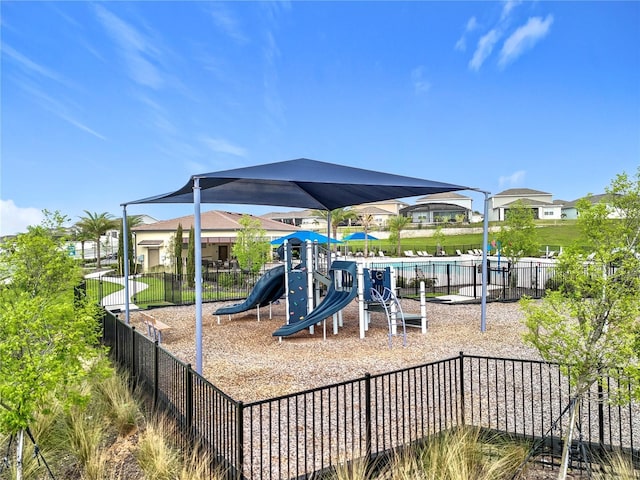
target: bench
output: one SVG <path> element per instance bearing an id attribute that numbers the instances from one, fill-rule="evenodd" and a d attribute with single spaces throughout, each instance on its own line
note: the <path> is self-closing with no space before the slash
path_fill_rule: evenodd
<path id="1" fill-rule="evenodd" d="M 153 339 L 158 341 L 158 344 L 162 342 L 162 333 L 171 329 L 171 327 L 155 319 L 152 315 L 142 312 L 141 313 L 142 321 L 147 328 L 148 336 Z"/>

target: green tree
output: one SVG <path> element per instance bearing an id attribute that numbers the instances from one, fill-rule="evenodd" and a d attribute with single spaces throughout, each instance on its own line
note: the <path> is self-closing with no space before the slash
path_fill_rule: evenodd
<path id="1" fill-rule="evenodd" d="M 434 239 L 436 243 L 436 254 L 440 254 L 442 250 L 442 246 L 444 242 L 445 235 L 443 231 L 442 225 L 438 225 L 435 230 L 433 234 Z"/>
<path id="2" fill-rule="evenodd" d="M 368 236 L 369 232 L 374 224 L 374 217 L 370 214 L 363 213 L 359 217 L 359 219 L 364 231 L 365 237 L 364 250 L 364 254 L 366 258 L 368 255 L 368 240 L 369 242 Z"/>
<path id="3" fill-rule="evenodd" d="M 176 275 L 181 276 L 183 272 L 183 262 L 182 258 L 183 242 L 183 226 L 179 222 L 175 235 L 173 245 L 173 254 L 175 265 L 175 271 Z"/>
<path id="4" fill-rule="evenodd" d="M 0 433 L 17 436 L 21 453 L 24 434 L 38 412 L 47 412 L 50 395 L 66 399 L 68 406 L 84 401 L 80 388 L 83 379 L 99 370 L 90 368 L 98 357 L 98 306 L 86 299 L 74 296 L 74 289 L 82 279 L 79 267 L 67 253 L 64 246 L 67 239 L 56 234 L 67 217 L 45 211 L 45 218 L 41 226 L 29 227 L 27 232 L 7 241 L 0 251 L 0 355 Z M 21 478 L 22 459 L 18 458 L 17 477 Z"/>
<path id="5" fill-rule="evenodd" d="M 578 222 L 583 233 L 580 243 L 590 248 L 589 260 L 585 259 L 583 250 L 576 245 L 566 249 L 558 259 L 556 275 L 559 279 L 560 289 L 550 292 L 539 304 L 527 299 L 523 300 L 527 330 L 525 340 L 536 348 L 546 361 L 559 363 L 571 386 L 572 395 L 569 406 L 570 423 L 565 436 L 563 456 L 559 478 L 566 478 L 569 454 L 568 449 L 572 442 L 580 401 L 603 374 L 617 380 L 602 383 L 603 388 L 610 388 L 610 397 L 621 402 L 628 400 L 629 392 L 640 399 L 640 357 L 637 320 L 640 315 L 640 259 L 638 253 L 640 226 L 640 168 L 634 181 L 623 173 L 616 177 L 608 189 L 610 205 L 602 203 L 593 204 L 587 199 L 580 200 L 577 206 L 579 214 Z M 621 217 L 617 219 L 610 218 L 612 211 Z M 629 385 L 628 378 L 635 379 Z"/>
<path id="6" fill-rule="evenodd" d="M 127 226 L 128 246 L 127 253 L 129 264 L 129 273 L 134 273 L 136 262 L 134 255 L 134 245 L 132 232 L 132 228 L 141 224 L 142 222 L 141 216 L 137 215 L 132 216 L 127 216 Z M 123 222 L 120 221 L 117 258 L 118 271 L 122 276 L 124 273 L 124 245 L 123 226 Z"/>
<path id="7" fill-rule="evenodd" d="M 76 242 L 80 242 L 81 246 L 81 256 L 82 262 L 84 265 L 85 255 L 85 243 L 93 238 L 90 235 L 86 230 L 82 222 L 77 222 L 72 228 L 72 240 Z"/>
<path id="8" fill-rule="evenodd" d="M 241 269 L 254 272 L 259 272 L 262 267 L 266 262 L 270 249 L 270 244 L 266 239 L 266 232 L 261 226 L 260 221 L 256 218 L 249 215 L 243 215 L 239 221 L 242 228 L 237 232 L 236 241 L 232 248 L 232 253 L 237 259 Z"/>
<path id="9" fill-rule="evenodd" d="M 187 285 L 191 288 L 195 288 L 195 233 L 194 228 L 192 225 L 189 232 L 188 242 L 187 261 Z"/>
<path id="10" fill-rule="evenodd" d="M 100 270 L 101 264 L 101 248 L 100 239 L 107 231 L 118 228 L 118 220 L 116 219 L 110 214 L 106 212 L 100 213 L 94 213 L 84 210 L 87 216 L 83 217 L 80 217 L 79 225 L 89 236 L 95 243 L 96 255 L 97 261 L 96 268 Z"/>
<path id="11" fill-rule="evenodd" d="M 386 222 L 390 232 L 390 239 L 391 243 L 396 243 L 396 255 L 400 255 L 401 249 L 401 232 L 411 223 L 411 219 L 412 218 L 400 215 L 396 215 L 389 218 Z"/>
<path id="12" fill-rule="evenodd" d="M 352 221 L 357 219 L 357 212 L 354 211 L 348 208 L 340 208 L 329 211 L 323 210 L 315 210 L 313 214 L 326 220 L 327 220 L 330 213 L 331 219 L 331 234 L 333 239 L 337 239 L 337 231 L 339 226 L 343 223 Z"/>
<path id="13" fill-rule="evenodd" d="M 497 237 L 501 243 L 501 254 L 506 257 L 511 267 L 515 267 L 521 258 L 528 255 L 535 255 L 538 250 L 538 245 L 536 241 L 536 230 L 533 210 L 521 200 L 517 200 L 509 206 L 504 223 L 501 227 Z M 509 286 L 513 287 L 517 286 L 517 271 L 515 268 L 509 277 Z M 485 244 L 482 249 L 486 248 Z"/>

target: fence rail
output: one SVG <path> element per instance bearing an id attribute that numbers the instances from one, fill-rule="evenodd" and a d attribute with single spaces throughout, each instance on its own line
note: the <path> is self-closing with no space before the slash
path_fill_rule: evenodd
<path id="1" fill-rule="evenodd" d="M 432 435 L 460 426 L 473 426 L 532 440 L 548 439 L 545 444 L 557 449 L 566 426 L 566 415 L 562 415 L 572 394 L 557 365 L 536 361 L 464 355 L 402 370 L 363 377 L 294 394 L 245 404 L 230 397 L 158 345 L 105 310 L 103 341 L 111 350 L 112 359 L 129 372 L 150 406 L 174 417 L 180 434 L 176 440 L 185 448 L 199 447 L 209 451 L 215 465 L 222 466 L 232 479 L 276 479 L 309 478 L 340 463 L 364 457 L 371 460 L 404 446 L 423 441 Z M 580 406 L 580 433 L 589 450 L 625 449 L 636 462 L 640 462 L 640 403 L 615 406 L 607 401 L 607 385 L 614 381 L 604 377 Z"/>
<path id="2" fill-rule="evenodd" d="M 419 281 L 425 281 L 428 295 L 461 295 L 480 300 L 482 290 L 480 259 L 475 263 L 459 263 L 443 261 L 431 262 L 416 259 L 393 264 L 399 293 L 403 297 L 419 296 Z M 548 287 L 552 285 L 555 269 L 554 265 L 535 262 L 521 262 L 513 268 L 503 261 L 499 265 L 496 260 L 489 260 L 488 298 L 505 301 L 517 300 L 524 295 L 534 298 L 541 298 Z M 133 304 L 163 304 L 182 305 L 193 304 L 195 300 L 194 289 L 190 287 L 186 276 L 166 273 L 149 273 L 136 276 L 130 293 Z M 203 273 L 202 301 L 209 302 L 243 299 L 248 296 L 262 273 L 215 270 Z M 88 297 L 106 307 L 125 304 L 123 277 L 105 277 L 86 280 L 85 285 Z M 370 268 L 383 268 L 390 263 L 372 261 Z M 116 289 L 114 293 L 107 295 L 109 291 Z"/>

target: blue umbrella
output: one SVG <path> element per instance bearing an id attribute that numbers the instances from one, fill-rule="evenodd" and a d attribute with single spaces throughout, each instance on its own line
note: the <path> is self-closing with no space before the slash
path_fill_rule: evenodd
<path id="1" fill-rule="evenodd" d="M 352 234 L 351 234 L 346 237 L 343 238 L 343 241 L 358 240 L 365 240 L 365 236 L 364 232 L 356 232 Z M 377 238 L 369 234 L 367 234 L 367 240 L 378 240 Z"/>
<path id="2" fill-rule="evenodd" d="M 313 231 L 298 231 L 276 239 L 270 242 L 273 245 L 278 245 L 284 243 L 285 240 L 291 241 L 292 240 L 297 240 L 301 243 L 308 240 L 312 242 L 316 241 L 319 243 L 327 243 L 328 237 Z M 338 240 L 331 238 L 331 243 L 343 243 Z"/>

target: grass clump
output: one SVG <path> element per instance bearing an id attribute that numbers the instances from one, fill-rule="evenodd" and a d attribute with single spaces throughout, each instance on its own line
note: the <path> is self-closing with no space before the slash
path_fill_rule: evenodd
<path id="1" fill-rule="evenodd" d="M 503 480 L 512 479 L 529 451 L 529 446 L 497 435 L 489 435 L 476 428 L 460 428 L 433 436 L 427 443 L 403 449 L 393 456 L 385 466 L 372 473 L 364 461 L 357 461 L 337 467 L 332 480 L 366 480 L 370 479 L 385 480 Z"/>

